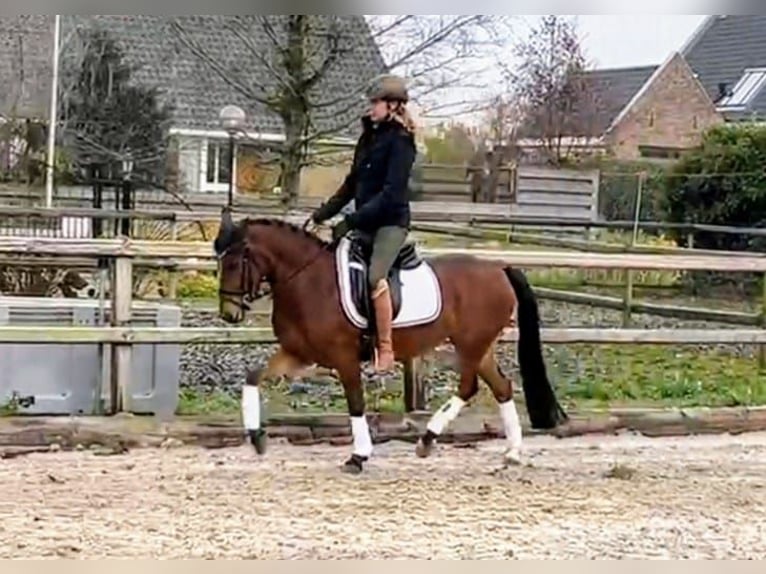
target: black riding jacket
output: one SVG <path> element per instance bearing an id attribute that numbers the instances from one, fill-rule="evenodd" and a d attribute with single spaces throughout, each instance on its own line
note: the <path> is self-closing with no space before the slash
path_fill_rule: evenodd
<path id="1" fill-rule="evenodd" d="M 336 215 L 351 199 L 355 200 L 356 210 L 345 218 L 352 229 L 373 233 L 383 226 L 398 226 L 406 228 L 410 227 L 409 180 L 416 153 L 414 137 L 397 120 L 389 120 L 375 124 L 365 116 L 362 121 L 364 130 L 356 145 L 351 169 L 340 188 L 317 210 L 314 217 L 316 221 L 323 221 Z"/>

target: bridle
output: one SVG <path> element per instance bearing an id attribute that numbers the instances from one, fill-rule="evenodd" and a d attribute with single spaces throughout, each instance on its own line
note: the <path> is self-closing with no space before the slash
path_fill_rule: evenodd
<path id="1" fill-rule="evenodd" d="M 241 267 L 239 288 L 236 290 L 229 290 L 219 287 L 218 291 L 219 297 L 230 303 L 235 305 L 244 311 L 250 311 L 252 303 L 268 295 L 268 291 L 260 289 L 261 278 L 255 278 L 252 269 L 254 264 L 251 260 L 249 247 L 245 245 L 240 258 Z M 219 264 L 228 253 L 229 255 L 230 247 L 221 253 L 218 257 Z"/>
<path id="2" fill-rule="evenodd" d="M 251 249 L 245 244 L 242 251 L 241 258 L 240 286 L 238 290 L 229 290 L 219 287 L 218 292 L 220 297 L 235 305 L 245 312 L 251 310 L 251 304 L 271 294 L 271 289 L 261 289 L 261 277 L 255 278 L 252 269 L 258 263 L 251 261 Z M 282 281 L 286 285 L 320 258 L 321 250 Z M 228 254 L 231 248 L 227 248 L 218 257 L 219 263 Z M 274 278 L 266 278 L 268 283 L 275 284 Z"/>

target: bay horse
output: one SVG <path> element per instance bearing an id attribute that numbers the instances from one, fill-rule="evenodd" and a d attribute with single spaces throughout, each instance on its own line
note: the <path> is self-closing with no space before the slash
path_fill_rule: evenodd
<path id="1" fill-rule="evenodd" d="M 214 247 L 219 261 L 219 315 L 231 325 L 242 322 L 252 300 L 260 295 L 262 282 L 268 283 L 273 301 L 272 328 L 280 346 L 263 368 L 250 372 L 242 389 L 242 417 L 249 439 L 259 454 L 265 449 L 265 433 L 261 424 L 259 385 L 270 377 L 303 376 L 316 365 L 336 370 L 344 389 L 353 437 L 353 451 L 340 470 L 358 474 L 374 450 L 366 418 L 361 363 L 371 358 L 372 347 L 368 335 L 373 332 L 366 277 L 369 249 L 359 235 L 330 244 L 306 229 L 277 219 L 245 219 L 235 225 L 229 208 L 224 208 Z M 503 329 L 511 324 L 514 310 L 519 330 L 518 355 L 527 411 L 533 428 L 550 429 L 567 420 L 547 376 L 541 348 L 538 308 L 535 296 L 523 273 L 502 263 L 464 255 L 446 255 L 422 260 L 410 241 L 402 249 L 388 277 L 394 304 L 393 344 L 396 360 L 401 361 L 424 355 L 446 341 L 453 343 L 459 361 L 460 381 L 457 393 L 434 413 L 417 443 L 416 454 L 422 458 L 430 454 L 436 439 L 478 391 L 478 378 L 486 382 L 498 403 L 508 447 L 504 453 L 505 464 L 521 464 L 522 432 L 513 397 L 513 383 L 501 371 L 495 359 L 495 344 Z"/>

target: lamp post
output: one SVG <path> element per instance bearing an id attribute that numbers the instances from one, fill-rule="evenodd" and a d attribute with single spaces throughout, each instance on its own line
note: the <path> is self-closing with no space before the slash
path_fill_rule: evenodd
<path id="1" fill-rule="evenodd" d="M 54 184 L 54 176 L 56 128 L 57 120 L 59 64 L 60 45 L 61 15 L 54 15 L 54 33 L 52 63 L 53 72 L 51 90 L 48 129 L 47 154 L 46 167 L 46 182 L 45 204 L 48 208 L 52 207 Z"/>
<path id="2" fill-rule="evenodd" d="M 229 136 L 229 171 L 228 194 L 228 205 L 232 207 L 233 201 L 234 168 L 235 138 L 236 134 L 242 131 L 244 127 L 246 119 L 246 113 L 240 107 L 233 105 L 227 105 L 220 110 L 219 117 L 222 126 Z"/>

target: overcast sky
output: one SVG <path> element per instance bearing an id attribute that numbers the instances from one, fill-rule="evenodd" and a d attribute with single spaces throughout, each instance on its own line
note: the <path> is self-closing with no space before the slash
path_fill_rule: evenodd
<path id="1" fill-rule="evenodd" d="M 706 16 L 695 15 L 631 14 L 627 15 L 581 15 L 575 16 L 584 51 L 591 68 L 610 68 L 661 64 L 675 51 L 679 50 Z M 443 112 L 429 113 L 424 120 L 426 124 L 434 125 L 447 119 L 469 123 L 482 122 L 483 112 L 466 112 L 466 105 L 461 102 L 488 102 L 487 90 L 463 87 L 438 95 L 441 102 L 455 102 L 455 107 L 446 108 Z M 500 68 L 490 62 L 480 74 L 470 74 L 470 78 L 481 78 L 477 83 L 489 86 L 502 86 Z M 536 15 L 520 15 L 515 22 L 512 41 L 517 38 L 524 38 L 542 16 Z"/>
<path id="2" fill-rule="evenodd" d="M 577 19 L 585 48 L 588 56 L 597 67 L 619 67 L 662 63 L 672 51 L 679 49 L 687 38 L 693 33 L 697 26 L 705 17 L 704 15 L 661 15 L 632 14 L 628 15 L 579 15 Z M 524 16 L 524 18 L 534 20 L 535 16 Z"/>

